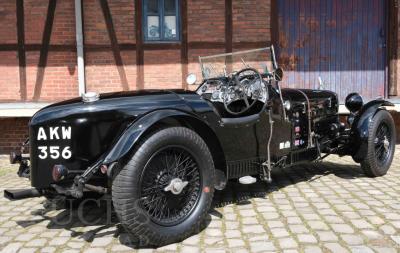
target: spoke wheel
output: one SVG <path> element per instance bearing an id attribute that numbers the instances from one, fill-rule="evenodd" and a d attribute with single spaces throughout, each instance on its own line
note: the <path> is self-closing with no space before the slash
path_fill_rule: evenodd
<path id="1" fill-rule="evenodd" d="M 393 159 L 395 150 L 396 136 L 395 125 L 392 117 L 390 113 L 384 110 L 379 110 L 373 117 L 369 122 L 368 131 L 368 139 L 360 145 L 366 150 L 365 154 L 361 159 L 361 166 L 367 176 L 376 177 L 385 175 L 390 167 Z"/>
<path id="2" fill-rule="evenodd" d="M 378 128 L 377 130 L 375 142 L 375 154 L 379 164 L 384 164 L 388 158 L 391 150 L 390 149 L 391 145 L 390 140 L 391 142 L 391 134 L 389 130 L 389 128 L 386 123 L 381 123 Z"/>
<path id="3" fill-rule="evenodd" d="M 140 140 L 133 151 L 132 156 L 113 178 L 112 193 L 113 206 L 122 225 L 131 237 L 140 241 L 140 245 L 155 246 L 162 246 L 180 241 L 197 232 L 203 225 L 212 202 L 214 190 L 215 176 L 213 158 L 204 140 L 193 130 L 183 127 L 171 127 L 156 130 Z"/>
<path id="4" fill-rule="evenodd" d="M 140 202 L 141 206 L 155 223 L 166 226 L 170 226 L 181 222 L 188 216 L 195 206 L 200 195 L 200 191 L 201 179 L 198 164 L 189 151 L 182 147 L 166 147 L 154 154 L 145 166 L 142 176 L 140 187 Z"/>

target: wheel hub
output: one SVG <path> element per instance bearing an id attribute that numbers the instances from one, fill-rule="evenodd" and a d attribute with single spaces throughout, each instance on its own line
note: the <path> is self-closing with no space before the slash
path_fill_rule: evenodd
<path id="1" fill-rule="evenodd" d="M 386 135 L 381 139 L 377 138 L 375 140 L 375 144 L 382 145 L 386 152 L 389 151 L 390 143 Z"/>
<path id="2" fill-rule="evenodd" d="M 171 191 L 170 192 L 176 195 L 179 195 L 188 184 L 188 181 L 183 181 L 179 178 L 175 178 L 171 180 L 168 186 L 167 185 L 164 189 L 165 192 Z"/>
<path id="3" fill-rule="evenodd" d="M 186 149 L 179 147 L 165 147 L 154 154 L 147 163 L 141 176 L 141 180 L 140 184 L 141 190 L 141 200 L 140 205 L 148 214 L 153 222 L 164 226 L 168 226 L 179 223 L 187 217 L 192 211 L 196 204 L 201 193 L 201 184 L 200 171 L 197 163 L 193 156 Z"/>
<path id="4" fill-rule="evenodd" d="M 390 143 L 386 136 L 384 136 L 383 145 L 386 151 L 390 151 L 389 150 Z"/>

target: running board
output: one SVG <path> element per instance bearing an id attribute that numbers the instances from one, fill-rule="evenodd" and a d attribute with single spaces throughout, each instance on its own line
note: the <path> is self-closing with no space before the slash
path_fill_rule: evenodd
<path id="1" fill-rule="evenodd" d="M 245 176 L 240 178 L 239 179 L 239 183 L 242 184 L 247 185 L 256 183 L 257 179 L 255 177 L 249 176 Z"/>

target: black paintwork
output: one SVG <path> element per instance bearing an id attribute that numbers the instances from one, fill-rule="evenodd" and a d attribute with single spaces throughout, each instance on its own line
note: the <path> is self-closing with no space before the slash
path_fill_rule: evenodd
<path id="1" fill-rule="evenodd" d="M 346 97 L 345 101 L 345 105 L 349 110 L 349 111 L 354 113 L 360 110 L 364 103 L 363 100 L 362 96 L 357 93 L 351 93 Z"/>
<path id="2" fill-rule="evenodd" d="M 111 149 L 112 145 L 118 141 L 118 137 L 123 133 L 130 124 L 145 114 L 155 110 L 168 109 L 191 111 L 191 109 L 181 97 L 172 91 L 141 91 L 139 92 L 121 92 L 102 95 L 100 100 L 90 103 L 84 103 L 78 98 L 51 105 L 41 110 L 34 115 L 30 122 L 30 132 L 31 176 L 32 185 L 36 187 L 45 187 L 52 181 L 51 176 L 52 167 L 56 164 L 63 164 L 70 170 L 84 170 L 103 155 Z M 59 140 L 42 140 L 38 141 L 36 138 L 40 126 L 46 128 L 54 126 L 72 126 L 72 136 L 71 141 Z M 70 160 L 56 159 L 58 160 L 48 159 L 42 160 L 38 159 L 38 146 L 49 146 L 55 145 L 64 147 L 70 145 L 74 156 Z"/>
<path id="3" fill-rule="evenodd" d="M 72 173 L 70 179 L 98 161 L 107 165 L 120 161 L 133 151 L 137 142 L 158 124 L 183 124 L 196 130 L 205 139 L 213 154 L 216 165 L 223 170 L 228 178 L 260 173 L 260 164 L 265 161 L 267 154 L 267 144 L 270 133 L 269 112 L 274 122 L 274 130 L 271 145 L 272 162 L 276 162 L 284 157 L 284 164 L 288 166 L 301 162 L 315 160 L 318 156 L 317 148 L 308 148 L 308 125 L 305 93 L 310 100 L 312 111 L 312 127 L 316 134 L 327 137 L 330 124 L 338 122 L 338 100 L 335 93 L 326 91 L 282 89 L 283 100 L 291 102 L 292 108 L 284 114 L 278 90 L 270 86 L 268 106 L 265 106 L 262 112 L 254 112 L 246 117 L 236 118 L 223 118 L 216 108 L 219 107 L 200 96 L 196 92 L 180 90 L 156 90 L 121 92 L 101 95 L 100 100 L 86 104 L 78 98 L 51 105 L 41 110 L 32 117 L 30 124 L 31 182 L 33 187 L 45 188 L 54 183 L 51 175 L 52 167 L 57 164 L 65 165 Z M 37 140 L 38 128 L 72 126 L 72 140 Z M 73 154 L 71 159 L 38 159 L 38 147 L 53 145 L 62 147 L 70 146 Z M 376 106 L 368 106 L 365 112 L 368 116 L 362 115 L 353 132 L 364 131 L 364 117 L 370 117 Z M 296 138 L 293 126 L 298 123 L 301 130 L 302 145 L 294 146 Z M 290 142 L 290 147 L 283 149 L 279 145 L 283 142 Z M 361 140 L 354 138 L 357 145 L 361 144 L 363 136 Z M 61 182 L 67 185 L 71 180 L 66 179 Z"/>
<path id="4" fill-rule="evenodd" d="M 369 102 L 363 106 L 361 110 L 356 114 L 350 116 L 354 117 L 354 121 L 351 128 L 352 132 L 352 138 L 351 142 L 355 144 L 353 147 L 358 147 L 356 148 L 348 148 L 347 153 L 351 154 L 356 162 L 360 162 L 367 154 L 369 131 L 369 123 L 375 114 L 380 110 L 381 110 L 381 106 L 395 106 L 390 102 L 386 101 L 382 99 L 378 99 Z"/>

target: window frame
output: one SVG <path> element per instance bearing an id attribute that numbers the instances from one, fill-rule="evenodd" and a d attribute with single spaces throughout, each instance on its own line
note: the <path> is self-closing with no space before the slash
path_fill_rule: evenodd
<path id="1" fill-rule="evenodd" d="M 160 35 L 158 39 L 152 39 L 148 37 L 148 25 L 147 21 L 149 16 L 154 16 L 148 13 L 148 5 L 146 0 L 142 0 L 143 12 L 142 23 L 143 39 L 144 43 L 177 43 L 181 41 L 181 25 L 180 4 L 180 0 L 174 0 L 176 8 L 175 12 L 176 20 L 176 38 L 165 38 L 164 30 L 165 16 L 165 0 L 156 0 L 158 4 L 158 8 L 159 26 Z"/>

